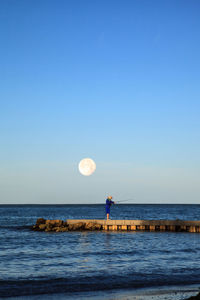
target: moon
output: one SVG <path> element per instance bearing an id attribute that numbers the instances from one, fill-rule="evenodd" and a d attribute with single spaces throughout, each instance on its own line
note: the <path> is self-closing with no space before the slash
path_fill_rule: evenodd
<path id="1" fill-rule="evenodd" d="M 85 176 L 90 176 L 96 169 L 96 165 L 94 161 L 92 159 L 88 158 L 86 158 L 82 159 L 79 163 L 79 167 L 78 165 L 79 171 L 80 173 Z"/>

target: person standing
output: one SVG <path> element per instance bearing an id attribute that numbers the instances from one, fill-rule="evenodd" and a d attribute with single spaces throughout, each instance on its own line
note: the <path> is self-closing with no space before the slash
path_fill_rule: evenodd
<path id="1" fill-rule="evenodd" d="M 111 205 L 116 203 L 113 201 L 112 200 L 112 196 L 108 196 L 108 198 L 106 200 L 106 208 L 107 220 L 109 220 L 110 210 Z"/>

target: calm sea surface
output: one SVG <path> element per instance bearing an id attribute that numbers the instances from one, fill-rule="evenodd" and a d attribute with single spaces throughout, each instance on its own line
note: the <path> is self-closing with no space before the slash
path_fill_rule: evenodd
<path id="1" fill-rule="evenodd" d="M 107 291 L 126 290 L 134 290 L 146 287 L 180 286 L 187 284 L 200 284 L 200 234 L 164 232 L 74 232 L 56 233 L 36 232 L 30 231 L 29 226 L 34 224 L 39 217 L 51 219 L 79 219 L 83 218 L 100 219 L 105 219 L 105 205 L 0 205 L 0 298 L 7 297 L 35 296 L 43 295 L 47 298 L 52 294 L 58 297 L 63 294 L 69 297 L 78 297 L 83 293 L 96 293 L 101 296 Z M 116 219 L 163 219 L 200 220 L 200 205 L 124 205 L 114 205 L 111 209 L 111 218 Z"/>

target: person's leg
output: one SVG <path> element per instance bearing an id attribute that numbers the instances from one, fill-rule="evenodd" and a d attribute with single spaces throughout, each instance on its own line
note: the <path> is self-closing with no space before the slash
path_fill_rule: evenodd
<path id="1" fill-rule="evenodd" d="M 110 208 L 111 207 L 106 206 L 106 207 L 107 220 L 109 220 Z"/>

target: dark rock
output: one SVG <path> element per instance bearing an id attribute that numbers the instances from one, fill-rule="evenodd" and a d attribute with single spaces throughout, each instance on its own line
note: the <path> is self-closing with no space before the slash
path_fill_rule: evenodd
<path id="1" fill-rule="evenodd" d="M 60 231 L 61 228 L 58 226 L 57 226 L 53 228 L 53 231 L 57 232 L 61 232 Z"/>
<path id="2" fill-rule="evenodd" d="M 88 222 L 90 223 L 86 223 L 85 225 L 85 229 L 88 230 L 93 230 L 94 226 L 94 223 Z"/>
<path id="3" fill-rule="evenodd" d="M 46 224 L 40 224 L 39 226 L 39 230 L 45 230 L 46 228 Z"/>
<path id="4" fill-rule="evenodd" d="M 85 223 L 81 222 L 77 222 L 79 223 L 70 224 L 68 225 L 68 229 L 69 231 L 84 230 L 85 228 Z"/>
<path id="5" fill-rule="evenodd" d="M 88 230 L 92 230 L 90 231 L 97 230 L 101 230 L 102 229 L 102 225 L 95 223 L 89 222 L 85 224 L 85 229 Z"/>
<path id="6" fill-rule="evenodd" d="M 38 218 L 36 222 L 36 226 L 39 226 L 41 224 L 45 224 L 46 222 L 47 221 L 43 218 Z"/>
<path id="7" fill-rule="evenodd" d="M 69 231 L 68 228 L 69 227 L 61 227 L 60 230 L 60 232 L 64 232 Z"/>
<path id="8" fill-rule="evenodd" d="M 75 230 L 75 228 L 74 224 L 69 224 L 68 227 L 69 232 L 70 231 Z"/>
<path id="9" fill-rule="evenodd" d="M 48 225 L 50 224 L 47 224 L 45 230 L 46 232 L 53 231 L 53 228 L 55 227 Z"/>
<path id="10" fill-rule="evenodd" d="M 103 228 L 104 227 L 100 224 L 97 224 L 96 222 L 95 226 L 95 230 L 102 230 Z"/>
<path id="11" fill-rule="evenodd" d="M 31 229 L 36 231 L 55 232 L 77 231 L 84 230 L 90 231 L 97 230 L 102 230 L 102 225 L 92 222 L 79 222 L 72 224 L 68 224 L 68 223 L 61 220 L 46 220 L 42 218 L 41 218 L 36 221 L 36 225 L 32 226 Z"/>
<path id="12" fill-rule="evenodd" d="M 62 226 L 63 222 L 62 220 L 46 220 L 46 224 L 48 225 L 57 226 L 55 227 L 59 226 Z"/>

